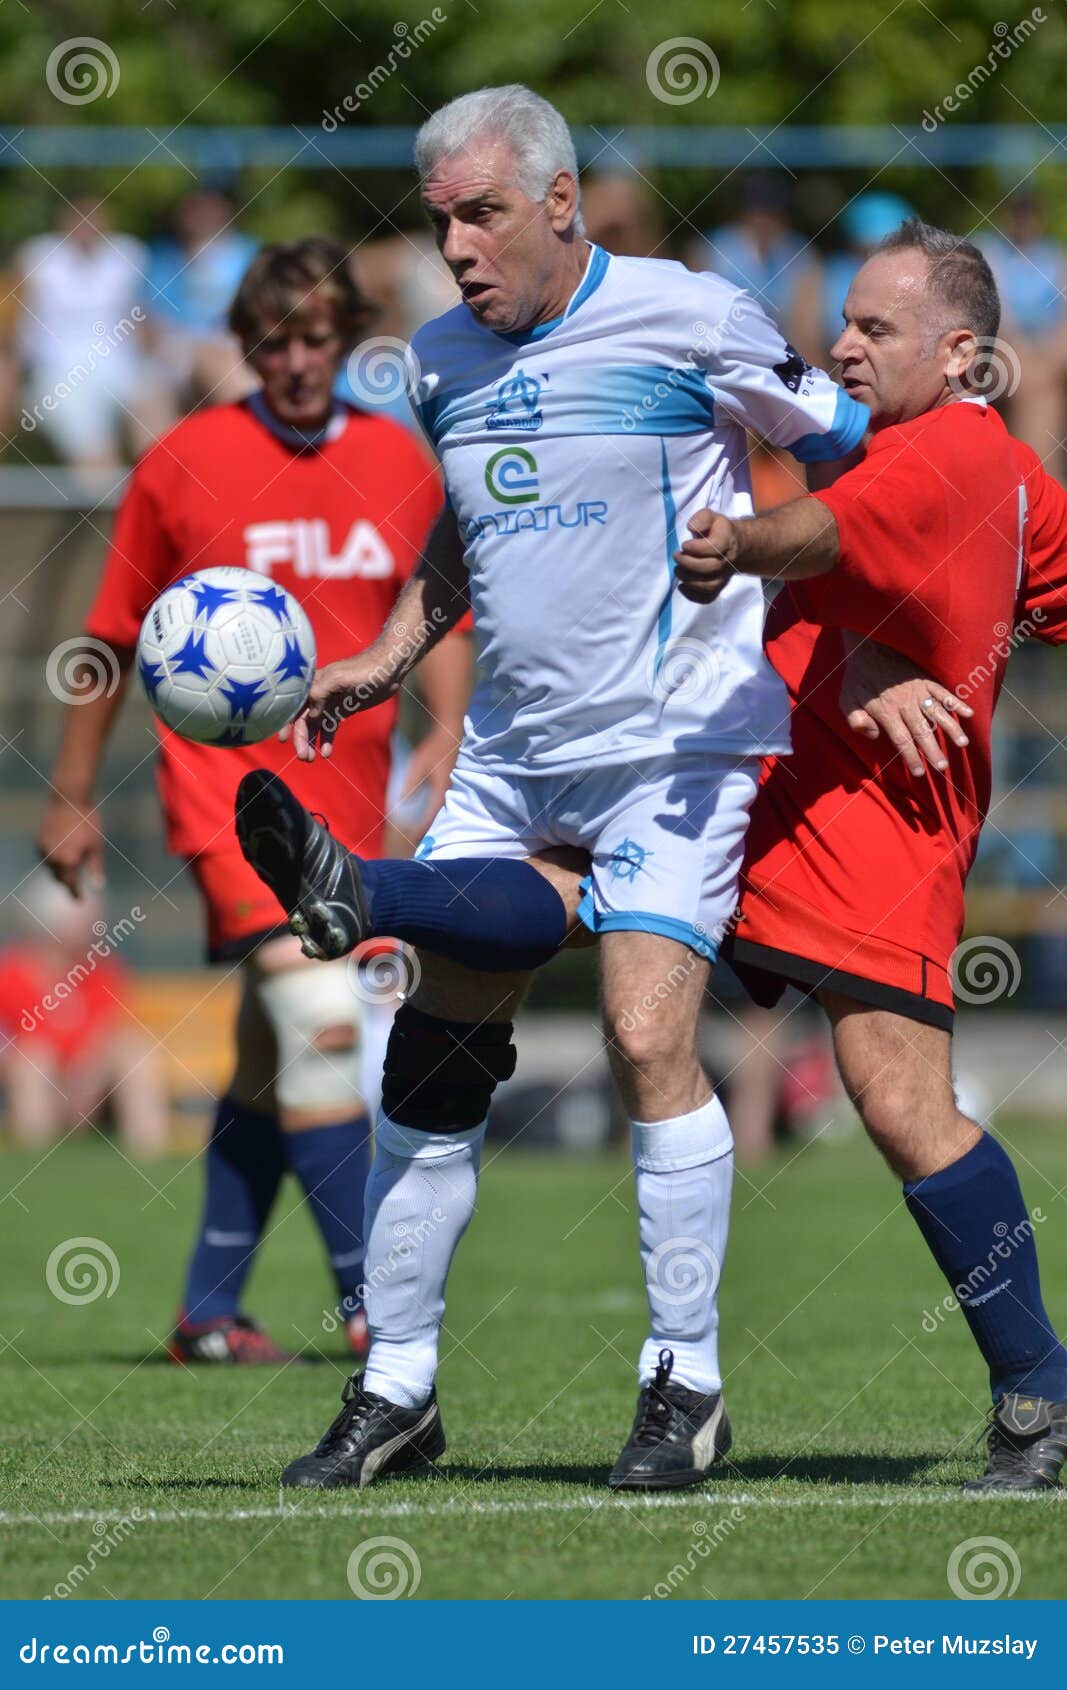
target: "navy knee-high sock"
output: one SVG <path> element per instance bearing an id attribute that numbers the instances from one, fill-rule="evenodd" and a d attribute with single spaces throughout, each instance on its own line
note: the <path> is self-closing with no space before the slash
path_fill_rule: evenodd
<path id="1" fill-rule="evenodd" d="M 237 1315 L 241 1293 L 286 1167 L 280 1131 L 276 1119 L 228 1096 L 219 1100 L 211 1138 L 204 1158 L 206 1193 L 199 1234 L 187 1271 L 183 1317 L 191 1326 Z"/>
<path id="2" fill-rule="evenodd" d="M 498 858 L 468 858 L 436 862 L 384 859 L 361 862 L 361 872 L 368 903 L 371 936 L 393 937 L 442 955 L 471 968 L 493 971 L 534 969 L 552 958 L 566 934 L 567 918 L 563 901 L 545 877 L 525 862 Z"/>
<path id="3" fill-rule="evenodd" d="M 364 1249 L 363 1226 L 364 1189 L 370 1163 L 370 1124 L 365 1114 L 339 1123 L 311 1127 L 283 1133 L 288 1163 L 303 1187 L 317 1227 L 324 1242 L 335 1277 L 343 1315 L 349 1315 L 362 1305 L 362 1289 Z"/>
<path id="4" fill-rule="evenodd" d="M 976 1145 L 955 1163 L 931 1176 L 903 1187 L 906 1203 L 960 1305 L 989 1370 L 994 1401 L 1009 1391 L 1020 1391 L 1057 1401 L 1067 1400 L 1067 1352 L 1057 1338 L 1043 1304 L 1033 1230 L 1013 1164 L 1001 1145 L 986 1132 Z"/>

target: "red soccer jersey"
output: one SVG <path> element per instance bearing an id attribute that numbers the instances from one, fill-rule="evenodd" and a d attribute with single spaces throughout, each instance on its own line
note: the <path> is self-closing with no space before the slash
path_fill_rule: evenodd
<path id="1" fill-rule="evenodd" d="M 1067 638 L 1061 590 L 1057 613 L 1056 572 L 1063 581 L 1064 511 L 1033 454 L 1010 438 L 996 413 L 974 403 L 956 403 L 876 433 L 864 461 L 818 496 L 834 514 L 840 537 L 840 559 L 832 573 L 783 589 L 768 615 L 765 650 L 790 693 L 794 755 L 768 766 L 746 842 L 745 878 L 752 889 L 771 882 L 841 928 L 881 940 L 946 965 L 963 927 L 963 892 L 991 792 L 991 719 L 1011 647 L 1018 606 L 1028 603 L 1030 554 L 1043 562 L 1042 586 L 1032 594 L 1034 610 L 1045 600 L 1040 637 Z M 844 628 L 898 649 L 948 688 L 964 688 L 975 715 L 966 723 L 969 747 L 949 748 L 949 771 L 926 780 L 913 779 L 884 736 L 873 742 L 852 733 L 839 705 Z"/>
<path id="2" fill-rule="evenodd" d="M 72 959 L 64 959 L 49 949 L 28 941 L 11 943 L 0 952 L 0 1037 L 15 1043 L 34 1041 L 49 1048 L 61 1062 L 70 1063 L 92 1054 L 94 1045 L 126 1020 L 130 980 L 124 965 L 112 954 L 98 958 L 93 951 Z"/>
<path id="3" fill-rule="evenodd" d="M 138 463 L 120 507 L 101 583 L 86 625 L 88 634 L 117 646 L 132 646 L 146 611 L 159 593 L 187 572 L 218 565 L 244 565 L 276 581 L 300 600 L 314 628 L 319 666 L 354 654 L 374 641 L 414 565 L 443 500 L 436 467 L 410 434 L 392 420 L 348 409 L 342 430 L 318 449 L 295 451 L 276 437 L 244 404 L 215 406 L 185 419 L 153 446 Z M 338 836 L 351 847 L 373 856 L 379 849 L 396 704 L 389 703 L 352 718 L 337 737 L 331 758 L 305 764 L 275 738 L 248 747 L 222 748 L 194 744 L 160 727 L 159 782 L 170 850 L 185 856 L 234 848 L 233 809 L 238 780 L 252 767 L 265 767 L 283 774 L 306 808 L 325 813 Z"/>

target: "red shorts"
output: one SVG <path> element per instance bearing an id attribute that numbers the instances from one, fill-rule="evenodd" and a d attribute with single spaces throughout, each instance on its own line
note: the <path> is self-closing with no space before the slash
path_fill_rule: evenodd
<path id="1" fill-rule="evenodd" d="M 790 983 L 809 993 L 823 988 L 951 1032 L 955 1000 L 947 965 L 885 939 L 841 926 L 832 912 L 817 909 L 782 885 L 780 879 L 761 881 L 745 875 L 735 929 L 723 952 L 756 1004 L 773 1007 Z"/>
<path id="2" fill-rule="evenodd" d="M 207 921 L 208 960 L 215 962 L 238 960 L 248 955 L 265 939 L 289 934 L 287 918 L 277 899 L 246 861 L 234 840 L 232 846 L 188 858 L 187 862 L 203 899 Z"/>

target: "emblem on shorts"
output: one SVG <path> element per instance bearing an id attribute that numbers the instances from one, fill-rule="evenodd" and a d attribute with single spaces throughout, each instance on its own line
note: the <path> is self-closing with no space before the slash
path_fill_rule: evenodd
<path id="1" fill-rule="evenodd" d="M 654 854 L 651 850 L 626 837 L 613 852 L 609 861 L 609 868 L 613 879 L 632 882 L 644 867 L 649 857 Z"/>

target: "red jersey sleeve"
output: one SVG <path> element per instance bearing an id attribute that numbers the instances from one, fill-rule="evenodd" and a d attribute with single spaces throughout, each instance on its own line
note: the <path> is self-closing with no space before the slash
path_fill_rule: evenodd
<path id="1" fill-rule="evenodd" d="M 1046 472 L 1035 452 L 1021 447 L 1028 507 L 1026 558 L 1018 614 L 1027 634 L 1047 644 L 1067 643 L 1067 495 L 1059 483 Z"/>
<path id="2" fill-rule="evenodd" d="M 180 574 L 181 558 L 167 527 L 165 474 L 158 446 L 149 451 L 133 473 L 118 510 L 101 580 L 86 621 L 85 632 L 116 646 L 134 646 L 141 624 L 153 600 Z"/>
<path id="3" fill-rule="evenodd" d="M 916 438 L 889 430 L 881 439 L 876 435 L 863 462 L 838 478 L 830 488 L 809 496 L 819 499 L 835 516 L 841 556 L 830 574 L 802 585 L 813 619 L 875 639 L 920 662 L 927 659 L 951 620 L 952 571 L 946 554 L 947 516 L 941 477 Z"/>

